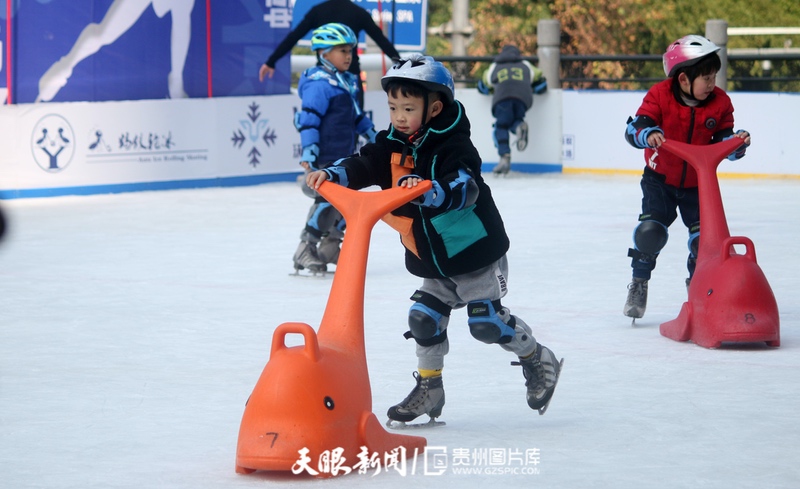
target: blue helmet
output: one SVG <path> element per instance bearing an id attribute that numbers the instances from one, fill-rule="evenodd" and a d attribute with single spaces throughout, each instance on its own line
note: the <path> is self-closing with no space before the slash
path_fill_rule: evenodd
<path id="1" fill-rule="evenodd" d="M 450 71 L 440 62 L 429 56 L 425 56 L 419 53 L 412 53 L 405 59 L 400 60 L 390 68 L 380 81 L 385 91 L 390 81 L 400 79 L 412 81 L 431 91 L 442 93 L 445 97 L 448 103 L 452 103 L 454 99 L 454 82 Z"/>
<path id="2" fill-rule="evenodd" d="M 315 51 L 321 49 L 329 49 L 335 46 L 342 45 L 350 45 L 354 47 L 357 45 L 357 37 L 350 27 L 340 23 L 329 23 L 321 26 L 312 32 L 311 45 L 311 49 Z"/>

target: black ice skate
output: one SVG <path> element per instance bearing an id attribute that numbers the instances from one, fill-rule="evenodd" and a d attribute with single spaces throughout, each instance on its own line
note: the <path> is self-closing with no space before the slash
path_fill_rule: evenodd
<path id="1" fill-rule="evenodd" d="M 337 265 L 342 239 L 335 238 L 327 236 L 321 240 L 317 251 L 320 261 L 326 264 L 332 264 Z"/>
<path id="2" fill-rule="evenodd" d="M 413 373 L 417 384 L 408 396 L 400 403 L 390 408 L 387 414 L 389 418 L 386 424 L 387 427 L 396 429 L 435 426 L 443 425 L 446 423 L 434 419 L 440 416 L 445 402 L 445 395 L 441 376 L 422 378 L 417 371 Z M 426 413 L 431 419 L 427 423 L 405 424 L 411 421 Z"/>
<path id="3" fill-rule="evenodd" d="M 522 366 L 524 376 L 526 380 L 527 394 L 527 402 L 530 407 L 538 411 L 540 415 L 544 414 L 548 407 L 557 384 L 563 364 L 563 358 L 559 363 L 551 350 L 541 344 L 537 344 L 535 352 L 530 357 L 520 358 L 519 362 L 511 362 L 515 366 Z"/>
<path id="4" fill-rule="evenodd" d="M 642 318 L 645 312 L 647 301 L 648 285 L 648 281 L 643 279 L 634 278 L 632 282 L 628 286 L 628 296 L 623 311 L 624 315 L 633 318 L 632 324 L 635 324 L 635 319 Z"/>
<path id="5" fill-rule="evenodd" d="M 294 275 L 300 275 L 299 270 L 307 269 L 313 275 L 320 273 L 324 274 L 326 270 L 326 266 L 325 263 L 321 261 L 317 253 L 317 244 L 304 241 L 301 241 L 294 255 L 293 259 L 295 272 Z"/>

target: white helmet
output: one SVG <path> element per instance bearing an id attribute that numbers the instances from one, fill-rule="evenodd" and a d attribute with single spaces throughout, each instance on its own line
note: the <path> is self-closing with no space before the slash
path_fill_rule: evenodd
<path id="1" fill-rule="evenodd" d="M 688 35 L 677 40 L 670 45 L 663 56 L 663 66 L 667 77 L 673 77 L 678 69 L 690 66 L 696 63 L 702 58 L 718 51 L 722 49 L 706 38 L 698 35 Z"/>
<path id="2" fill-rule="evenodd" d="M 381 80 L 382 87 L 385 91 L 389 82 L 395 79 L 403 79 L 413 81 L 430 91 L 442 93 L 448 102 L 454 102 L 454 82 L 451 74 L 445 66 L 431 57 L 416 53 L 412 53 L 405 59 L 401 59 L 388 70 Z"/>

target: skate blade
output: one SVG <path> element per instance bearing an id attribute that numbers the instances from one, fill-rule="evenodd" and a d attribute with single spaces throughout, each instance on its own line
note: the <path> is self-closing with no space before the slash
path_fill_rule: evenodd
<path id="1" fill-rule="evenodd" d="M 410 423 L 389 419 L 385 424 L 387 428 L 397 430 L 416 429 L 436 427 L 444 426 L 447 424 L 443 421 L 438 421 L 434 418 L 431 418 L 428 422 L 420 423 Z"/>
<path id="2" fill-rule="evenodd" d="M 557 386 L 564 363 L 564 358 L 562 358 L 559 363 L 560 366 L 558 375 L 557 375 L 555 384 L 554 389 L 549 400 L 545 405 L 538 409 L 539 415 L 544 415 L 547 410 L 555 392 L 555 389 Z"/>
<path id="3" fill-rule="evenodd" d="M 305 269 L 303 270 L 296 270 L 292 273 L 289 273 L 289 276 L 307 278 L 312 278 L 321 279 L 332 278 L 335 272 L 329 271 L 312 271 Z"/>

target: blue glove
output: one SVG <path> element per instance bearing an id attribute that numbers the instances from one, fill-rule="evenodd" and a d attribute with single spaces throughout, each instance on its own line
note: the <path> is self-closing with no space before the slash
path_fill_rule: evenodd
<path id="1" fill-rule="evenodd" d="M 316 165 L 315 165 L 317 157 L 319 153 L 319 146 L 315 143 L 310 145 L 303 148 L 303 152 L 301 157 L 301 161 L 305 161 L 309 163 L 313 167 L 311 168 L 317 169 Z"/>
<path id="2" fill-rule="evenodd" d="M 647 141 L 648 136 L 655 131 L 663 133 L 663 130 L 658 126 L 647 127 L 642 129 L 636 134 L 637 128 L 634 123 L 638 117 L 636 119 L 632 119 L 630 123 L 628 123 L 626 130 L 628 134 L 633 137 L 631 138 L 635 143 L 636 147 L 642 149 L 650 147 Z"/>
<path id="3" fill-rule="evenodd" d="M 546 92 L 547 90 L 547 81 L 545 77 L 542 77 L 537 81 L 533 83 L 532 87 L 535 94 L 542 94 Z"/>
<path id="4" fill-rule="evenodd" d="M 337 166 L 336 163 L 342 160 L 338 160 L 334 165 L 328 167 L 324 169 L 328 176 L 328 180 L 339 185 L 347 187 L 349 182 L 347 175 L 346 169 L 341 166 Z"/>
<path id="5" fill-rule="evenodd" d="M 749 144 L 742 144 L 742 145 L 729 155 L 728 155 L 727 159 L 731 161 L 735 161 L 740 159 L 745 156 L 746 150 Z M 736 135 L 732 135 L 725 138 L 722 140 L 727 140 L 738 136 L 737 135 L 744 133 L 749 133 L 748 131 L 742 130 L 737 130 Z"/>
<path id="6" fill-rule="evenodd" d="M 490 88 L 485 85 L 483 81 L 484 80 L 479 80 L 477 87 L 477 89 L 481 94 L 488 95 L 490 94 Z"/>
<path id="7" fill-rule="evenodd" d="M 433 180 L 432 183 L 432 188 L 417 198 L 411 201 L 412 204 L 419 205 L 424 207 L 439 208 L 443 203 L 445 198 L 445 194 L 441 186 L 437 181 Z M 412 174 L 410 175 L 406 175 L 397 180 L 398 186 L 407 179 L 412 178 L 417 178 L 422 179 L 420 176 Z"/>

